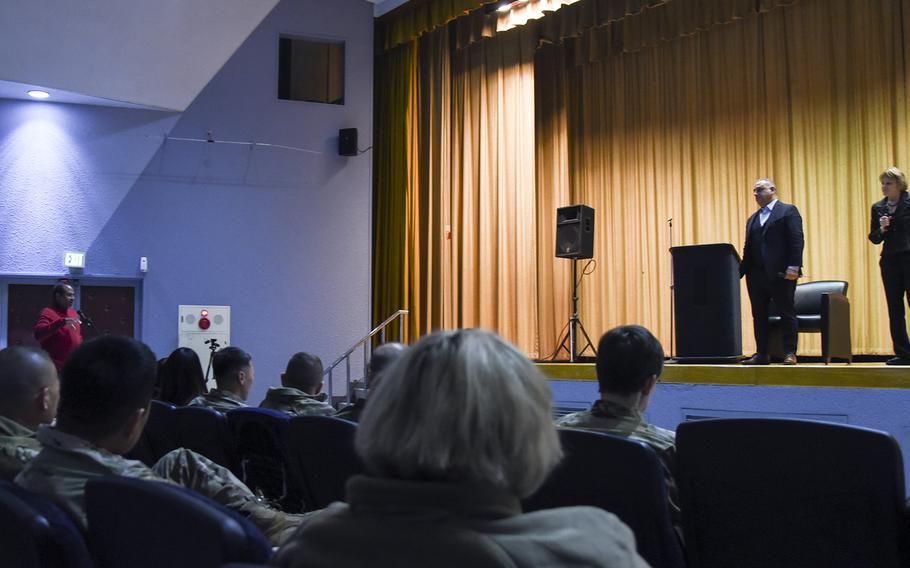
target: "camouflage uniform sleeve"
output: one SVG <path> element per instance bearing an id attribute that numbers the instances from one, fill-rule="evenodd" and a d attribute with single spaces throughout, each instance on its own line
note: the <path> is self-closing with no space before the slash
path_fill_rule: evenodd
<path id="1" fill-rule="evenodd" d="M 32 448 L 21 446 L 5 447 L 0 445 L 0 479 L 8 481 L 12 481 L 25 466 L 37 455 L 38 451 Z"/>
<path id="2" fill-rule="evenodd" d="M 290 535 L 300 522 L 302 517 L 273 509 L 262 503 L 244 483 L 228 470 L 205 457 L 190 450 L 181 448 L 171 451 L 160 459 L 153 468 L 156 474 L 205 496 L 246 517 L 259 528 L 274 546 L 279 545 L 286 537 Z"/>
<path id="3" fill-rule="evenodd" d="M 0 436 L 0 479 L 11 481 L 41 450 L 41 445 L 34 436 Z"/>

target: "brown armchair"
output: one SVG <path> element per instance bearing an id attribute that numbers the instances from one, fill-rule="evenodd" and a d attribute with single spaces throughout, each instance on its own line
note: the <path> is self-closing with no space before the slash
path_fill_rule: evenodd
<path id="1" fill-rule="evenodd" d="M 833 359 L 842 359 L 852 363 L 852 346 L 850 332 L 850 306 L 846 296 L 848 285 L 847 281 L 817 281 L 800 284 L 796 286 L 794 303 L 799 333 L 821 333 L 822 355 L 826 365 Z M 769 354 L 773 359 L 784 357 L 781 341 L 779 313 L 772 304 L 769 320 L 771 325 L 769 341 Z"/>

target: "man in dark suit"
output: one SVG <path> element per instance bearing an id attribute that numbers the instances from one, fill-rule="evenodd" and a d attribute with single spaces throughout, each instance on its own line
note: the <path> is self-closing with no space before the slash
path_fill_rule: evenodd
<path id="1" fill-rule="evenodd" d="M 797 335 L 797 323 L 794 306 L 795 283 L 801 274 L 804 240 L 801 216 L 795 206 L 778 201 L 775 184 L 770 179 L 758 179 L 754 186 L 754 197 L 760 209 L 747 220 L 745 245 L 740 268 L 740 277 L 745 276 L 752 309 L 754 331 L 757 348 L 753 356 L 742 363 L 746 365 L 767 365 L 770 361 L 768 351 L 769 321 L 769 304 L 773 299 L 781 316 L 782 341 L 785 354 L 783 365 L 796 365 Z"/>

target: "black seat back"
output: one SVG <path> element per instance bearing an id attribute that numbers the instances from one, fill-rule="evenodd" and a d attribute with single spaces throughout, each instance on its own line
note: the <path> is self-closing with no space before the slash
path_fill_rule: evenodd
<path id="1" fill-rule="evenodd" d="M 244 408 L 230 411 L 226 414 L 233 438 L 238 466 L 238 475 L 252 490 L 283 510 L 296 513 L 304 509 L 305 496 L 301 481 L 291 475 L 283 445 L 283 436 L 289 420 L 287 415 L 277 410 L 258 408 Z"/>
<path id="2" fill-rule="evenodd" d="M 903 538 L 904 473 L 900 448 L 888 433 L 845 425 L 811 421 L 776 419 L 722 419 L 685 422 L 677 429 L 678 478 L 689 565 L 695 567 L 794 567 L 817 566 L 850 568 L 860 566 L 891 567 L 900 566 Z"/>
<path id="3" fill-rule="evenodd" d="M 233 449 L 233 443 L 225 416 L 221 413 L 209 408 L 201 407 L 177 407 L 166 415 L 170 422 L 168 428 L 174 439 L 175 447 L 186 448 L 198 453 L 223 466 L 236 472 L 236 461 Z"/>
<path id="4" fill-rule="evenodd" d="M 151 467 L 166 453 L 177 447 L 172 430 L 172 421 L 168 418 L 175 407 L 169 403 L 153 400 L 150 405 L 148 421 L 136 445 L 127 455 L 130 459 L 137 459 Z"/>
<path id="5" fill-rule="evenodd" d="M 794 307 L 797 315 L 813 315 L 820 316 L 822 309 L 822 295 L 828 293 L 839 294 L 846 295 L 848 286 L 847 281 L 814 281 L 796 285 L 794 300 Z"/>
<path id="6" fill-rule="evenodd" d="M 654 568 L 684 566 L 683 553 L 671 520 L 667 499 L 667 488 L 662 467 L 656 452 L 645 444 L 599 432 L 569 429 L 560 429 L 559 434 L 566 456 L 538 491 L 523 503 L 524 511 L 579 505 L 595 506 L 615 514 L 634 531 L 639 554 Z"/>
<path id="7" fill-rule="evenodd" d="M 321 416 L 299 416 L 291 419 L 286 430 L 284 443 L 293 472 L 302 479 L 308 496 L 307 510 L 321 509 L 333 502 L 345 500 L 345 483 L 351 476 L 365 472 L 363 465 L 354 450 L 354 437 L 357 427 L 356 423 L 337 418 Z"/>
<path id="8" fill-rule="evenodd" d="M 0 481 L 0 565 L 21 568 L 92 568 L 93 562 L 81 532 L 72 519 L 50 501 L 43 497 L 29 492 L 8 482 Z"/>
<path id="9" fill-rule="evenodd" d="M 89 529 L 89 543 L 99 563 L 107 568 L 157 568 L 165 566 L 173 568 L 217 568 L 228 562 L 244 562 L 265 563 L 272 553 L 269 545 L 259 530 L 243 517 L 198 494 L 179 486 L 162 482 L 112 476 L 90 481 L 86 487 L 86 507 Z"/>

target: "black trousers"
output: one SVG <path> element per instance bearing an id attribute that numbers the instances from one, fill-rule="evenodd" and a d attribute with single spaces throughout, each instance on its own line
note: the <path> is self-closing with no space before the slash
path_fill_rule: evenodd
<path id="1" fill-rule="evenodd" d="M 890 329 L 895 355 L 904 358 L 910 358 L 910 343 L 906 327 L 904 301 L 905 296 L 910 298 L 910 251 L 891 255 L 882 256 L 880 262 L 880 268 L 886 296 L 890 325 Z"/>
<path id="2" fill-rule="evenodd" d="M 754 333 L 757 347 L 756 352 L 762 355 L 768 355 L 769 327 L 769 306 L 772 298 L 781 316 L 782 346 L 786 354 L 797 353 L 797 323 L 794 306 L 794 299 L 796 284 L 796 280 L 789 280 L 782 278 L 769 278 L 762 268 L 753 268 L 746 275 L 747 288 L 752 309 Z"/>

